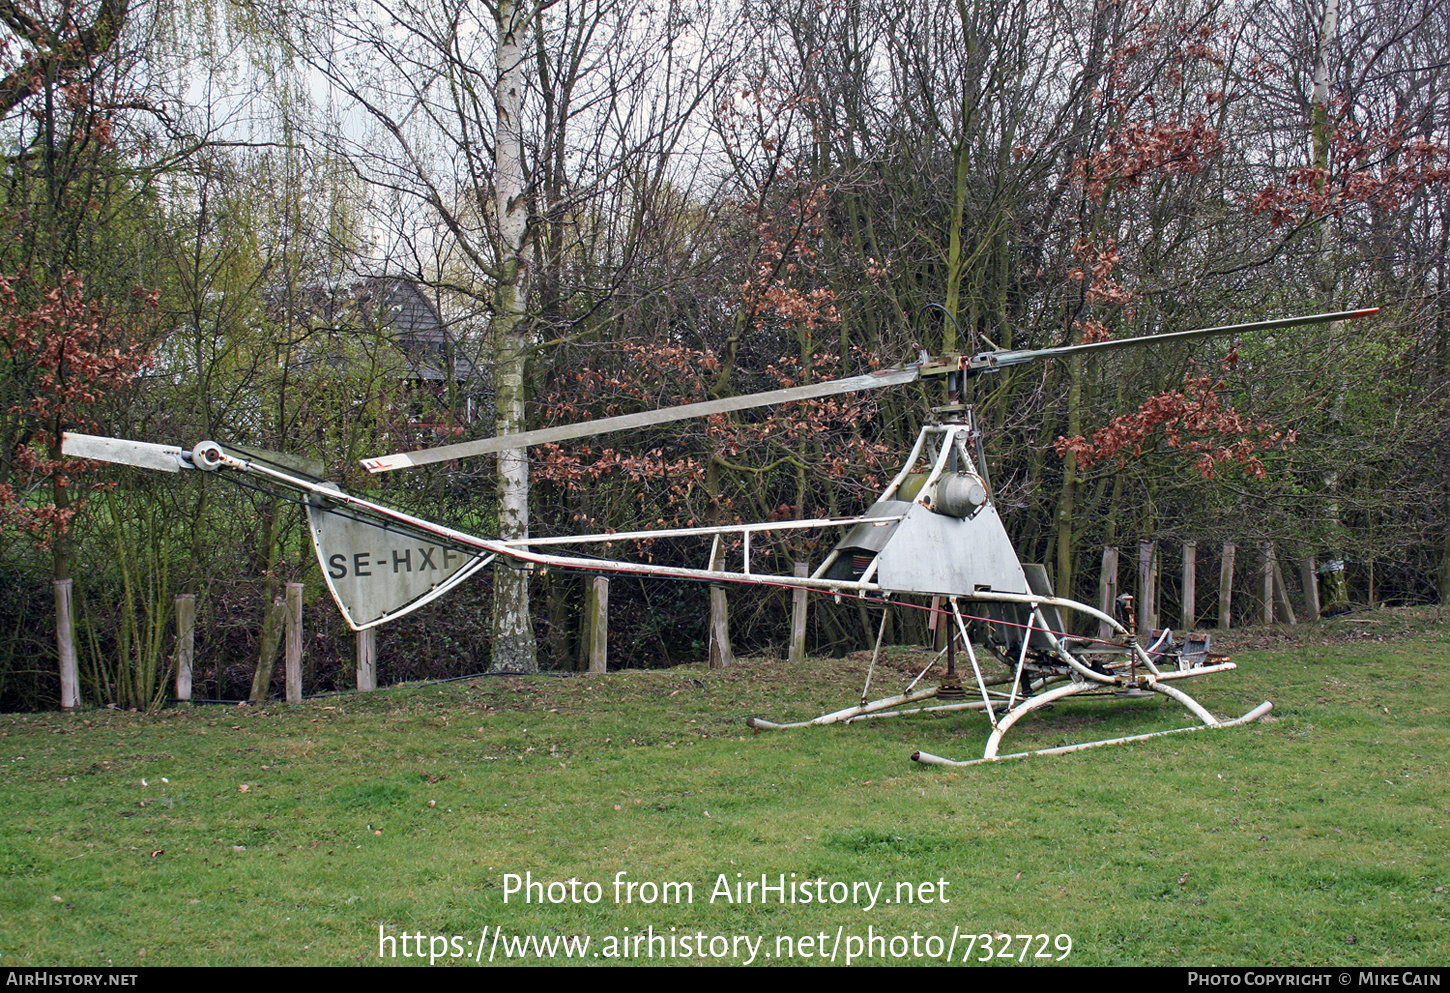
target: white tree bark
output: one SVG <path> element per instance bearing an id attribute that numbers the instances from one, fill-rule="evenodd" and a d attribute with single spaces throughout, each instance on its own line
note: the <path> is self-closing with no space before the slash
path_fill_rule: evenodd
<path id="1" fill-rule="evenodd" d="M 495 166 L 495 207 L 498 226 L 498 274 L 492 330 L 494 338 L 496 433 L 502 435 L 525 430 L 524 377 L 529 344 L 526 316 L 531 260 L 525 187 L 521 117 L 524 77 L 523 37 L 529 23 L 529 3 L 516 0 L 499 0 L 493 8 L 497 32 L 496 81 L 494 95 L 496 115 Z M 492 670 L 497 671 L 536 671 L 537 660 L 528 599 L 529 573 L 506 566 L 495 567 Z M 497 512 L 500 538 L 507 540 L 528 536 L 528 464 L 526 448 L 501 452 L 498 458 Z"/>
<path id="2" fill-rule="evenodd" d="M 1330 49 L 1338 34 L 1338 0 L 1327 0 L 1318 36 L 1313 88 L 1310 101 L 1311 113 L 1312 166 L 1326 170 L 1326 176 L 1318 181 L 1319 188 L 1326 182 L 1331 157 L 1329 111 L 1329 61 Z M 1319 284 L 1321 304 L 1331 307 L 1340 274 L 1334 261 L 1335 233 L 1330 218 L 1325 217 L 1319 229 Z M 1323 478 L 1328 497 L 1326 514 L 1332 560 L 1342 562 L 1345 558 L 1343 528 L 1338 497 L 1339 472 L 1333 471 L 1324 474 Z M 1349 600 L 1344 571 L 1326 573 L 1324 589 L 1328 603 L 1345 604 Z M 1331 414 L 1337 430 L 1342 422 L 1341 413 L 1347 390 L 1342 373 L 1337 373 L 1334 405 Z M 1331 335 L 1338 325 L 1330 325 Z"/>
<path id="3" fill-rule="evenodd" d="M 1316 46 L 1316 60 L 1313 89 L 1311 95 L 1311 125 L 1313 144 L 1313 166 L 1327 169 L 1329 156 L 1328 113 L 1327 105 L 1329 93 L 1328 74 L 1329 49 L 1338 32 L 1338 0 L 1327 0 Z"/>

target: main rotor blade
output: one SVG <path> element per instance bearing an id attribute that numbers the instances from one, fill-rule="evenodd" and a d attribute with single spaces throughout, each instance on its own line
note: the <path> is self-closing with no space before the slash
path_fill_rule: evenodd
<path id="1" fill-rule="evenodd" d="M 1379 307 L 1357 310 L 1271 320 L 1083 344 L 1032 350 L 1007 350 L 983 353 L 973 357 L 969 363 L 969 371 L 985 372 L 1035 361 L 1095 351 L 1108 350 L 1151 343 L 1167 342 L 1348 320 L 1368 316 L 1378 312 Z"/>
<path id="2" fill-rule="evenodd" d="M 363 467 L 374 473 L 585 437 L 788 402 L 860 391 L 913 382 L 919 378 L 919 368 L 910 367 L 765 392 L 701 402 L 511 434 L 473 441 L 362 460 Z"/>
<path id="3" fill-rule="evenodd" d="M 363 467 L 374 473 L 550 443 L 776 404 L 914 382 L 923 375 L 918 365 L 827 382 L 684 405 L 506 435 L 362 460 Z M 997 351 L 978 354 L 965 361 L 966 372 L 975 374 L 1046 359 L 1092 351 L 1347 320 L 1374 314 L 1379 308 L 1366 309 L 1264 321 L 1046 349 Z M 931 368 L 929 374 L 940 374 L 961 360 L 956 358 L 946 365 Z"/>

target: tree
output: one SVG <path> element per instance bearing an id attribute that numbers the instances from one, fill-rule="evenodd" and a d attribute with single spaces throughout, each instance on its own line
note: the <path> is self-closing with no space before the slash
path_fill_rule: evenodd
<path id="1" fill-rule="evenodd" d="M 1405 506 L 1445 506 L 1444 472 L 1436 459 L 1425 459 L 1423 440 L 1439 434 L 1445 407 L 1444 364 L 1434 357 L 1444 349 L 1444 207 L 1450 176 L 1450 138 L 1443 123 L 1450 83 L 1444 52 L 1448 15 L 1438 4 L 1382 5 L 1328 0 L 1286 8 L 1264 5 L 1256 42 L 1261 58 L 1244 80 L 1252 99 L 1267 110 L 1262 145 L 1269 153 L 1240 189 L 1254 210 L 1270 264 L 1288 286 L 1309 287 L 1322 307 L 1363 300 L 1386 305 L 1386 313 L 1370 341 L 1355 326 L 1329 329 L 1323 361 L 1332 374 L 1320 397 L 1299 397 L 1294 424 L 1305 438 L 1294 461 L 1298 538 L 1307 554 L 1318 553 L 1334 565 L 1324 578 L 1326 600 L 1349 602 L 1351 570 L 1359 561 L 1363 580 L 1377 557 L 1415 565 L 1421 579 L 1398 581 L 1410 586 L 1439 585 L 1442 598 L 1450 577 L 1435 582 L 1424 546 L 1430 534 L 1450 535 L 1450 523 L 1431 524 L 1421 513 L 1403 514 Z M 1391 510 L 1381 500 L 1389 488 L 1401 495 Z M 1297 392 L 1274 377 L 1274 388 L 1288 394 Z M 1287 357 L 1290 369 L 1302 364 L 1298 355 Z"/>
<path id="2" fill-rule="evenodd" d="M 412 332 L 390 313 L 414 302 L 397 281 L 365 276 L 356 180 L 351 172 L 301 150 L 265 149 L 200 156 L 183 184 L 190 195 L 179 199 L 167 255 L 174 272 L 176 313 L 162 355 L 168 380 L 154 384 L 150 396 L 163 437 L 216 439 L 299 457 L 347 486 L 362 482 L 358 459 L 377 450 L 387 435 L 406 438 L 412 418 L 440 423 L 432 398 L 410 390 L 409 359 L 424 362 Z M 264 491 L 214 487 L 205 474 L 188 474 L 175 489 L 191 494 L 191 517 L 209 522 L 194 532 L 188 592 L 206 590 L 219 575 L 235 572 L 261 580 L 256 662 L 249 696 L 259 702 L 269 695 L 283 628 L 276 606 L 285 582 L 301 578 L 314 564 L 297 505 Z"/>
<path id="3" fill-rule="evenodd" d="M 154 106 L 136 71 L 146 46 L 146 25 L 120 0 L 78 3 L 0 3 L 0 115 L 15 150 L 3 159 L 4 185 L 0 192 L 0 272 L 10 275 L 4 291 L 7 373 L 0 410 L 0 481 L 18 495 L 43 482 L 52 492 L 47 507 L 17 507 L 12 518 L 40 526 L 35 535 L 47 551 L 60 607 L 75 563 L 69 528 L 81 504 L 71 495 L 77 466 L 60 458 L 61 431 L 88 423 L 108 393 L 118 390 L 139 369 L 149 324 L 123 303 L 137 286 L 152 286 L 146 249 L 154 207 L 153 168 L 142 123 Z M 68 620 L 58 617 L 57 640 L 61 655 L 63 707 L 78 703 Z M 155 295 L 142 291 L 150 307 Z"/>
<path id="4" fill-rule="evenodd" d="M 533 263 L 524 157 L 523 108 L 526 33 L 536 15 L 530 4 L 516 0 L 498 0 L 492 7 L 496 37 L 496 74 L 492 87 L 496 111 L 494 143 L 494 209 L 497 222 L 494 305 L 491 331 L 494 340 L 495 428 L 499 436 L 525 430 L 525 371 L 531 343 L 526 322 L 530 271 Z M 535 642 L 529 611 L 528 573 L 510 568 L 495 569 L 493 670 L 530 671 L 537 669 Z M 512 449 L 499 453 L 497 502 L 499 537 L 506 540 L 528 537 L 528 452 L 524 449 Z"/>
<path id="5" fill-rule="evenodd" d="M 371 126 L 367 139 L 358 140 L 356 130 L 330 130 L 317 137 L 348 160 L 375 191 L 412 213 L 421 208 L 432 221 L 431 236 L 449 244 L 447 269 L 406 273 L 468 301 L 487 327 L 493 362 L 496 434 L 520 432 L 526 424 L 527 372 L 546 331 L 556 341 L 600 320 L 625 271 L 637 263 L 630 214 L 653 203 L 652 195 L 678 167 L 674 159 L 690 116 L 711 90 L 724 54 L 691 47 L 709 24 L 690 20 L 673 4 L 660 8 L 625 0 L 602 2 L 504 0 L 483 4 L 484 17 L 457 0 L 389 9 L 387 25 L 344 4 L 320 4 L 319 29 L 277 24 L 278 33 L 293 31 L 302 55 Z M 536 667 L 526 574 L 502 567 L 495 572 L 494 668 L 527 669 Z M 495 498 L 497 531 L 506 539 L 523 537 L 528 529 L 528 461 L 516 450 L 499 456 Z M 651 70 L 662 58 L 672 78 L 652 78 Z"/>
<path id="6" fill-rule="evenodd" d="M 20 280 L 24 297 L 12 281 L 0 277 L 0 367 L 15 381 L 27 383 L 31 399 L 4 412 L 15 419 L 16 446 L 5 454 L 14 461 L 6 483 L 0 483 L 0 523 L 19 528 L 51 556 L 57 608 L 57 650 L 60 664 L 63 708 L 78 706 L 80 700 L 69 605 L 74 552 L 70 537 L 74 516 L 84 507 L 86 462 L 62 456 L 62 435 L 66 430 L 93 429 L 91 410 L 111 394 L 124 389 L 148 363 L 149 334 L 136 334 L 146 322 L 86 298 L 80 278 L 67 272 L 60 286 L 48 287 Z M 155 294 L 147 294 L 143 304 L 154 309 Z M 48 501 L 37 494 L 48 489 Z"/>

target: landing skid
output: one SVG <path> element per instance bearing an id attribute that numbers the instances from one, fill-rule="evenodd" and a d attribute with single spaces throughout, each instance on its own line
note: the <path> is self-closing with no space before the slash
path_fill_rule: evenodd
<path id="1" fill-rule="evenodd" d="M 1211 723 L 1084 743 L 1003 755 L 996 754 L 990 742 L 984 758 L 962 761 L 956 761 L 920 751 L 912 753 L 911 760 L 927 765 L 963 767 L 1011 759 L 1057 755 L 1104 746 L 1139 741 L 1162 736 L 1198 731 L 1210 728 L 1226 728 L 1248 723 L 1266 716 L 1273 708 L 1272 703 L 1266 701 L 1239 718 Z"/>
<path id="2" fill-rule="evenodd" d="M 956 679 L 949 638 L 947 679 L 936 686 L 915 687 L 936 664 L 935 658 L 902 693 L 874 700 L 867 699 L 885 630 L 885 613 L 859 704 L 799 722 L 779 723 L 752 717 L 746 723 L 757 730 L 782 730 L 919 714 L 974 710 L 985 712 L 992 729 L 982 758 L 959 762 L 917 750 L 911 758 L 923 764 L 962 767 L 1001 760 L 1058 754 L 1211 728 L 1227 728 L 1255 721 L 1273 710 L 1267 701 L 1240 717 L 1222 721 L 1172 682 L 1237 668 L 1233 662 L 1208 655 L 1206 635 L 1188 639 L 1180 646 L 1173 643 L 1171 632 L 1156 632 L 1147 651 L 1117 620 L 1080 602 L 1050 596 L 991 593 L 982 598 L 948 598 L 950 613 L 972 669 L 972 682 Z M 1071 696 L 1146 698 L 1157 694 L 1177 701 L 1199 719 L 1200 725 L 1011 754 L 998 754 L 1003 737 L 1024 716 Z M 1108 625 L 1119 636 L 1117 640 L 1075 639 L 1062 634 L 1061 611 L 1080 612 Z M 1009 668 L 1009 676 L 985 677 L 960 601 L 990 613 L 969 618 L 987 646 Z M 1025 607 L 1026 624 L 1010 620 L 1014 606 L 1020 618 Z M 977 699 L 962 700 L 974 683 Z M 910 706 L 934 700 L 951 701 L 924 706 Z"/>

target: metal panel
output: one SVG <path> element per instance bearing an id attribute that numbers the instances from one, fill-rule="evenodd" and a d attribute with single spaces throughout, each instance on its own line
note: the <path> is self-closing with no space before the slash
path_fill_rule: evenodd
<path id="1" fill-rule="evenodd" d="M 1026 594 L 1030 592 L 1023 570 L 994 506 L 990 504 L 969 520 L 939 515 L 920 505 L 913 505 L 879 555 L 876 582 L 884 588 L 897 591 L 969 597 L 979 589 Z"/>
<path id="2" fill-rule="evenodd" d="M 1023 570 L 1033 593 L 1049 597 L 1054 596 L 1053 588 L 1044 565 L 1036 563 L 1023 563 Z M 1053 632 L 1065 633 L 1067 629 L 1057 608 L 1051 605 L 1039 606 L 1043 618 Z M 1051 648 L 1049 639 L 1039 633 L 1034 633 L 1031 647 L 1044 650 Z M 1020 644 L 1020 637 L 1007 638 L 1009 644 Z M 1025 622 L 1027 612 L 1023 611 L 1019 620 Z"/>
<path id="3" fill-rule="evenodd" d="M 406 614 L 458 585 L 492 560 L 493 556 L 439 544 L 435 538 L 360 517 L 338 508 L 324 507 L 315 500 L 307 507 L 312 534 L 323 575 L 348 624 L 357 631 Z"/>
<path id="4" fill-rule="evenodd" d="M 884 548 L 896 529 L 897 523 L 861 523 L 854 526 L 835 548 L 842 550 L 851 550 L 876 553 Z M 879 501 L 867 510 L 864 516 L 869 518 L 898 517 L 908 514 L 914 504 L 906 501 L 885 500 Z"/>

